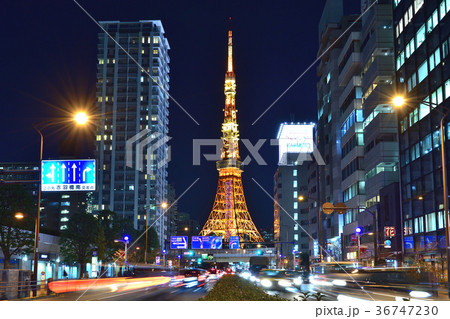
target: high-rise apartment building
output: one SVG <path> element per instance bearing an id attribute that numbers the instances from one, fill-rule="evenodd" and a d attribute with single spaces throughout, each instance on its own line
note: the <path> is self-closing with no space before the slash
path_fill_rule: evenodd
<path id="1" fill-rule="evenodd" d="M 444 199 L 440 133 L 440 122 L 443 116 L 442 112 L 448 112 L 450 92 L 450 70 L 448 61 L 450 28 L 450 1 L 426 0 L 394 0 L 393 6 L 394 10 L 395 60 L 397 94 L 404 95 L 406 103 L 398 113 L 400 133 L 401 202 L 404 232 L 404 263 L 410 264 L 420 261 L 424 261 L 433 267 L 439 278 L 443 279 L 446 274 L 446 250 Z M 448 117 L 443 121 L 447 166 L 448 164 L 449 136 Z"/>
<path id="2" fill-rule="evenodd" d="M 148 218 L 149 225 L 156 221 L 154 227 L 158 233 L 161 246 L 166 239 L 166 219 L 163 215 L 164 209 L 161 205 L 167 201 L 167 165 L 161 165 L 167 157 L 168 148 L 165 144 L 154 149 L 150 147 L 168 134 L 169 80 L 169 59 L 168 52 L 170 48 L 160 21 L 151 20 L 134 22 L 105 21 L 100 23 L 106 32 L 99 33 L 97 88 L 97 107 L 101 115 L 96 140 L 96 151 L 98 163 L 98 191 L 97 210 L 108 209 L 125 218 L 132 220 L 136 229 L 144 229 Z"/>

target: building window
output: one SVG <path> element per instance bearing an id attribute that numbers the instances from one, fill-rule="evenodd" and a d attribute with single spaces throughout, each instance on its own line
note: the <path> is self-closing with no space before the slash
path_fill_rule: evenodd
<path id="1" fill-rule="evenodd" d="M 294 213 L 293 218 L 295 219 L 293 220 L 298 220 L 298 213 Z"/>
<path id="2" fill-rule="evenodd" d="M 436 215 L 435 213 L 432 213 L 425 215 L 426 231 L 428 232 L 435 231 L 436 229 Z"/>
<path id="3" fill-rule="evenodd" d="M 296 191 L 293 192 L 293 197 L 296 199 L 298 196 L 298 192 Z"/>
<path id="4" fill-rule="evenodd" d="M 414 231 L 417 235 L 417 233 L 422 233 L 424 230 L 423 220 L 423 216 L 422 216 L 414 219 Z"/>
<path id="5" fill-rule="evenodd" d="M 297 188 L 297 180 L 294 180 L 293 183 L 293 187 L 296 188 Z"/>
<path id="6" fill-rule="evenodd" d="M 296 177 L 297 175 L 297 169 L 294 169 L 293 172 L 293 176 Z"/>
<path id="7" fill-rule="evenodd" d="M 419 83 L 425 79 L 428 74 L 428 67 L 427 60 L 426 60 L 419 66 L 418 71 L 418 77 Z"/>

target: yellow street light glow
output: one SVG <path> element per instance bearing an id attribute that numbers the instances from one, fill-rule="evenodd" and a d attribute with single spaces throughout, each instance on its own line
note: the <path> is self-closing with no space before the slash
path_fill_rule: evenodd
<path id="1" fill-rule="evenodd" d="M 304 201 L 305 197 L 301 195 L 301 196 L 298 197 L 299 202 L 300 201 Z"/>
<path id="2" fill-rule="evenodd" d="M 185 227 L 184 230 L 187 231 L 188 231 L 188 227 Z"/>
<path id="3" fill-rule="evenodd" d="M 401 96 L 397 96 L 393 99 L 393 103 L 395 107 L 399 107 L 403 106 L 403 105 L 405 102 L 404 98 Z"/>
<path id="4" fill-rule="evenodd" d="M 15 213 L 14 217 L 17 219 L 23 219 L 25 217 L 23 213 L 19 212 Z"/>
<path id="5" fill-rule="evenodd" d="M 161 207 L 165 209 L 166 208 L 168 207 L 168 204 L 165 202 L 164 201 L 161 205 Z"/>
<path id="6" fill-rule="evenodd" d="M 76 123 L 82 125 L 86 124 L 89 118 L 88 118 L 87 114 L 83 112 L 80 112 L 76 114 L 74 120 L 75 118 Z"/>

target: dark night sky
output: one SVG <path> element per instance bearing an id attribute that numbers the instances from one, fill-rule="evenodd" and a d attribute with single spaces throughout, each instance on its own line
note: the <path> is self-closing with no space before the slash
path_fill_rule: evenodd
<path id="1" fill-rule="evenodd" d="M 172 159 L 169 168 L 169 180 L 180 194 L 199 176 L 199 182 L 179 201 L 179 210 L 190 213 L 203 225 L 212 207 L 217 184 L 217 173 L 214 162 L 203 160 L 201 166 L 192 166 L 192 138 L 219 138 L 224 101 L 223 86 L 226 63 L 228 17 L 232 17 L 235 70 L 237 81 L 237 105 L 241 137 L 250 139 L 254 145 L 257 140 L 275 138 L 281 121 L 291 121 L 291 114 L 295 114 L 294 121 L 316 121 L 317 113 L 315 68 L 311 69 L 262 119 L 252 126 L 256 119 L 316 58 L 318 46 L 318 25 L 325 0 L 307 1 L 135 1 L 85 1 L 78 1 L 97 21 L 110 20 L 130 21 L 158 19 L 162 21 L 170 46 L 170 94 L 201 124 L 197 125 L 171 101 L 169 133 L 171 137 Z M 0 99 L 2 114 L 0 121 L 0 162 L 17 161 L 38 161 L 39 138 L 31 125 L 45 119 L 67 117 L 67 113 L 88 104 L 92 110 L 95 97 L 97 39 L 98 27 L 72 0 L 51 0 L 29 1 L 3 0 L 0 15 Z M 254 160 L 244 169 L 243 182 L 249 211 L 258 228 L 271 226 L 273 222 L 273 201 L 250 179 L 254 177 L 271 195 L 273 191 L 273 175 L 276 169 L 278 149 L 267 141 L 260 152 L 269 165 L 259 167 Z M 62 140 L 76 139 L 83 145 L 90 145 L 91 135 L 69 129 L 67 124 L 63 129 L 47 129 L 43 159 L 60 157 L 60 145 Z M 347 13 L 358 13 L 360 0 L 344 0 Z M 92 156 L 92 148 L 82 147 L 81 156 Z M 241 155 L 245 159 L 246 153 L 241 144 Z M 214 150 L 206 148 L 205 154 Z"/>

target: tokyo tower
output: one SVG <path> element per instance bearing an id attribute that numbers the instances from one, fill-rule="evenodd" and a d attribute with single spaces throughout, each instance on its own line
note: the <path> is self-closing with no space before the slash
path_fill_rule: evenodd
<path id="1" fill-rule="evenodd" d="M 225 77 L 225 97 L 224 120 L 222 126 L 222 141 L 221 160 L 216 163 L 219 174 L 218 186 L 213 207 L 211 212 L 200 234 L 207 237 L 211 235 L 222 236 L 226 242 L 230 236 L 239 236 L 241 242 L 265 242 L 255 226 L 248 211 L 244 195 L 241 174 L 243 171 L 243 166 L 240 160 L 239 149 L 238 145 L 239 139 L 239 131 L 236 116 L 237 111 L 235 103 L 236 89 L 236 84 L 235 75 L 233 69 L 232 46 L 232 31 L 228 31 L 228 56 L 227 71 Z"/>

